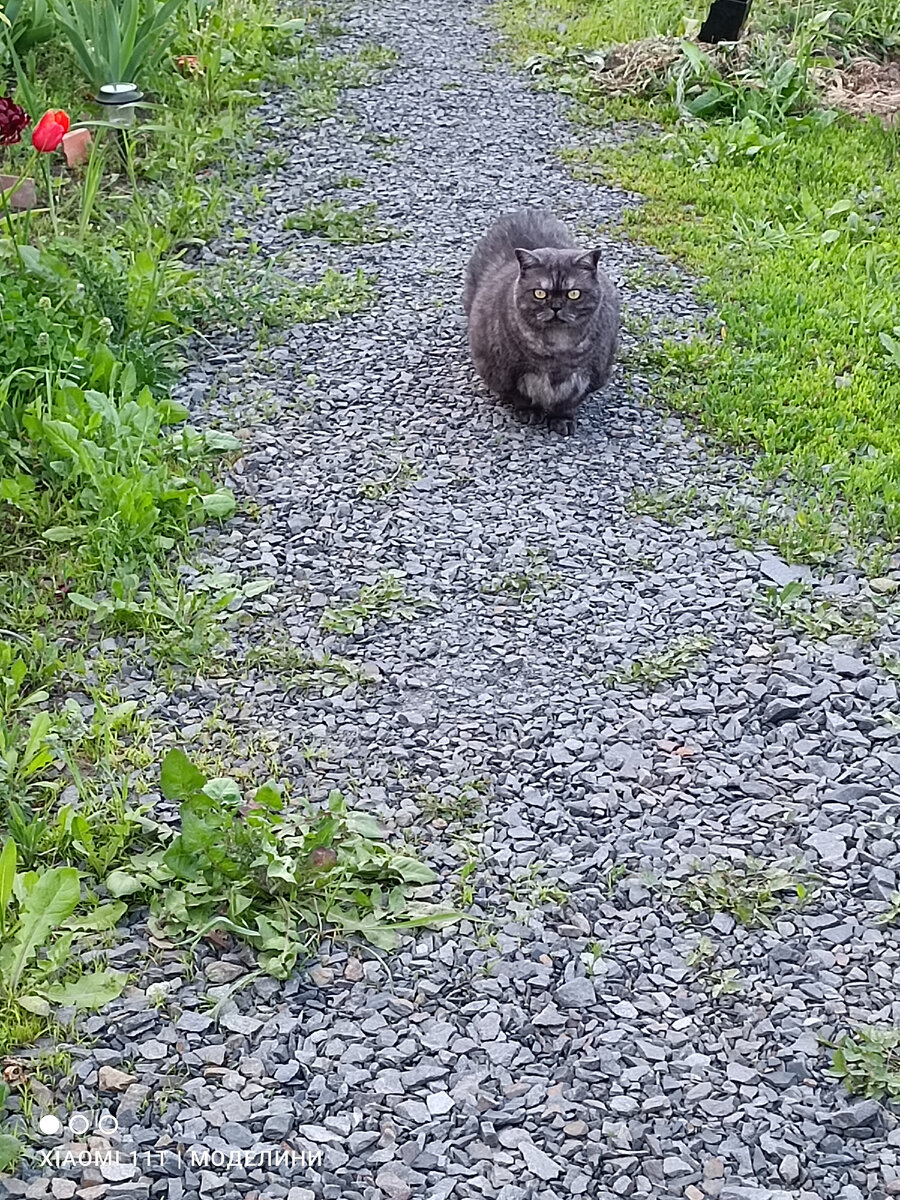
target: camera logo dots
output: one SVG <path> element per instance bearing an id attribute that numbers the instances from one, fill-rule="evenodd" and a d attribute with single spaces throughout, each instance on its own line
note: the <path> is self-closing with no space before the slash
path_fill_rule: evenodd
<path id="1" fill-rule="evenodd" d="M 109 1113 L 102 1113 L 94 1121 L 92 1113 L 90 1117 L 81 1113 L 73 1113 L 68 1117 L 67 1127 L 70 1133 L 77 1137 L 83 1136 L 91 1132 L 109 1136 L 116 1133 L 119 1128 L 118 1120 Z M 41 1116 L 38 1125 L 40 1132 L 47 1136 L 57 1136 L 62 1132 L 64 1127 L 63 1122 L 54 1114 L 48 1113 Z"/>

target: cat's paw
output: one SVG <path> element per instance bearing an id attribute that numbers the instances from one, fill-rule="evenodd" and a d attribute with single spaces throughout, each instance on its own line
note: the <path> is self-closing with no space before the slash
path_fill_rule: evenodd
<path id="1" fill-rule="evenodd" d="M 549 427 L 551 431 L 565 437 L 574 435 L 576 423 L 574 417 L 552 417 L 548 419 Z"/>

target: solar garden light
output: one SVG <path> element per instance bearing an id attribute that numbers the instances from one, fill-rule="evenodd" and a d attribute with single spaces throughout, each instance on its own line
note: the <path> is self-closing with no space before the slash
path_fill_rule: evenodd
<path id="1" fill-rule="evenodd" d="M 97 102 L 107 108 L 110 124 L 122 128 L 130 127 L 135 121 L 135 106 L 143 98 L 143 94 L 133 83 L 116 83 L 101 86 L 98 94 L 95 98 Z"/>

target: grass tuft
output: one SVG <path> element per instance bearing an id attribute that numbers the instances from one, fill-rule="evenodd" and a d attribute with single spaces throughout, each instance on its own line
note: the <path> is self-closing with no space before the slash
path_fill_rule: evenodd
<path id="1" fill-rule="evenodd" d="M 719 864 L 706 871 L 697 873 L 686 881 L 682 890 L 683 903 L 692 911 L 713 914 L 721 912 L 731 914 L 740 924 L 771 926 L 773 916 L 779 912 L 800 907 L 809 900 L 815 889 L 815 884 L 808 875 L 791 868 L 763 863 L 750 857 L 742 862 Z"/>

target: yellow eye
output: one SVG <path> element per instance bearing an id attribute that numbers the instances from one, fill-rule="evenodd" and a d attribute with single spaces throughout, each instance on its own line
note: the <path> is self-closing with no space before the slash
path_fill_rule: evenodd
<path id="1" fill-rule="evenodd" d="M 541 289 L 535 289 L 533 293 L 534 297 L 539 300 L 545 300 L 547 297 L 547 292 Z"/>
<path id="2" fill-rule="evenodd" d="M 579 299 L 581 295 L 581 291 L 577 289 L 572 289 L 567 292 L 568 299 L 574 301 Z"/>

